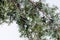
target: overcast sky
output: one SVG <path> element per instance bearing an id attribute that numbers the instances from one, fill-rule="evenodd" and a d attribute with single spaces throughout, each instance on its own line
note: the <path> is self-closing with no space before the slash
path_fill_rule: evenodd
<path id="1" fill-rule="evenodd" d="M 51 5 L 57 5 L 55 6 L 59 7 L 60 10 L 60 0 L 46 0 L 47 3 Z"/>
<path id="2" fill-rule="evenodd" d="M 27 38 L 20 38 L 19 36 L 20 34 L 18 30 L 18 26 L 15 22 L 15 21 L 9 25 L 6 23 L 2 23 L 4 24 L 0 25 L 0 40 L 25 40 Z"/>
<path id="3" fill-rule="evenodd" d="M 19 35 L 18 26 L 14 21 L 12 24 L 8 26 L 6 23 L 4 23 L 1 25 L 0 26 L 0 40 L 28 40 L 25 38 L 20 38 Z M 60 9 L 60 0 L 46 0 L 47 3 L 51 5 L 55 5 L 59 7 Z"/>

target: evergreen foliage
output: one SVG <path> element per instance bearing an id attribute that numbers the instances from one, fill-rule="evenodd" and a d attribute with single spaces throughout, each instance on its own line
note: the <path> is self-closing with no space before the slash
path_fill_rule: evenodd
<path id="1" fill-rule="evenodd" d="M 21 36 L 27 37 L 29 40 L 48 40 L 44 38 L 41 37 L 47 36 L 51 36 L 52 38 L 56 38 L 53 40 L 60 40 L 60 32 L 59 27 L 60 29 L 59 25 L 60 27 L 60 23 L 58 23 L 60 19 L 58 13 L 56 13 L 56 12 L 58 8 L 56 6 L 50 7 L 49 6 L 49 5 L 44 3 L 40 0 L 38 1 L 40 2 L 34 2 L 30 0 L 0 0 L 0 23 L 4 23 L 5 22 L 10 23 L 14 21 L 16 21 L 16 22 L 19 26 L 19 32 L 21 32 Z M 42 16 L 41 17 L 41 15 L 42 15 Z M 8 20 L 10 21 L 7 21 Z"/>

